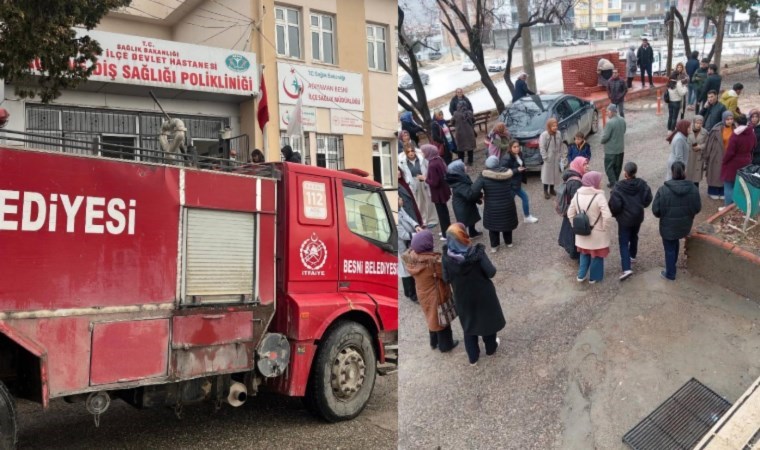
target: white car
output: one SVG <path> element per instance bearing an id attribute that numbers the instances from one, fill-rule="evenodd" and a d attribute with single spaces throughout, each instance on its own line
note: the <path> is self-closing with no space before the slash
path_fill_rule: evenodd
<path id="1" fill-rule="evenodd" d="M 462 62 L 462 70 L 465 71 L 471 71 L 475 70 L 475 66 L 473 62 L 471 60 L 467 59 Z"/>
<path id="2" fill-rule="evenodd" d="M 497 59 L 490 62 L 487 68 L 488 72 L 498 72 L 506 70 L 506 65 L 507 63 L 505 59 Z"/>

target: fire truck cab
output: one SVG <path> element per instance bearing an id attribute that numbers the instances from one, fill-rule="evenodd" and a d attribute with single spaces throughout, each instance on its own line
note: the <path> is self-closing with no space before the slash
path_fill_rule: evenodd
<path id="1" fill-rule="evenodd" d="M 276 163 L 230 168 L 226 171 L 198 170 L 170 156 L 154 162 L 137 162 L 22 148 L 0 147 L 0 428 L 0 448 L 12 448 L 16 443 L 15 397 L 36 401 L 46 407 L 53 398 L 84 402 L 97 421 L 115 397 L 138 407 L 171 406 L 179 416 L 184 404 L 206 400 L 238 406 L 262 388 L 302 398 L 309 411 L 330 422 L 355 418 L 369 401 L 379 369 L 397 340 L 397 234 L 389 203 L 378 183 L 352 173 L 290 163 Z"/>

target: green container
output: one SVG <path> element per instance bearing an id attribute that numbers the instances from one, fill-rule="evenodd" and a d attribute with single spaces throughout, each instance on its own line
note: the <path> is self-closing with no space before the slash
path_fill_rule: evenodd
<path id="1" fill-rule="evenodd" d="M 737 176 L 733 194 L 733 198 L 738 208 L 750 217 L 756 217 L 760 212 L 760 189 L 745 181 L 741 176 Z"/>

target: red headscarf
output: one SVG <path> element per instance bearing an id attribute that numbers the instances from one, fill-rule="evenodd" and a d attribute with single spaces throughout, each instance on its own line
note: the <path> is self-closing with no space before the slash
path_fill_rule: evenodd
<path id="1" fill-rule="evenodd" d="M 689 120 L 682 119 L 677 122 L 675 129 L 666 139 L 670 144 L 678 131 L 679 132 L 686 137 L 688 136 L 689 130 L 691 123 Z"/>

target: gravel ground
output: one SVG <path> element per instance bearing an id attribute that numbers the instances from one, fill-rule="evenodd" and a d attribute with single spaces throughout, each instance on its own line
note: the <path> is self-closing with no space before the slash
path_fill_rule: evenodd
<path id="1" fill-rule="evenodd" d="M 514 233 L 514 248 L 501 247 L 492 258 L 499 271 L 494 280 L 507 320 L 507 328 L 501 332 L 502 346 L 494 357 L 483 357 L 476 368 L 469 366 L 462 344 L 450 354 L 431 352 L 427 344 L 427 330 L 417 305 L 404 299 L 400 288 L 400 344 L 404 352 L 399 372 L 401 391 L 399 397 L 399 448 L 506 448 L 510 449 L 589 448 L 618 448 L 623 433 L 689 379 L 671 378 L 673 372 L 693 373 L 690 364 L 665 368 L 643 356 L 636 366 L 628 366 L 647 380 L 660 375 L 669 380 L 652 389 L 646 384 L 638 386 L 638 397 L 646 396 L 649 389 L 659 401 L 649 398 L 635 413 L 636 420 L 615 408 L 600 410 L 587 402 L 610 400 L 593 396 L 594 386 L 612 383 L 609 377 L 589 375 L 588 366 L 614 374 L 616 352 L 593 351 L 594 341 L 582 333 L 596 327 L 608 337 L 622 331 L 611 322 L 641 317 L 642 326 L 625 328 L 624 333 L 645 348 L 668 347 L 654 356 L 674 361 L 677 350 L 698 358 L 701 349 L 696 345 L 674 346 L 668 319 L 652 325 L 637 308 L 626 308 L 627 286 L 642 299 L 638 307 L 653 299 L 662 306 L 662 300 L 683 292 L 676 283 L 666 287 L 658 276 L 664 262 L 657 221 L 649 209 L 640 234 L 639 254 L 633 279 L 622 284 L 617 279 L 620 269 L 616 224 L 611 227 L 612 247 L 605 264 L 605 281 L 594 286 L 574 282 L 577 266 L 556 243 L 561 221 L 553 211 L 553 201 L 543 200 L 540 179 L 533 174 L 526 185 L 531 199 L 531 212 L 540 219 L 537 224 L 521 224 Z M 708 292 L 708 287 L 687 275 L 683 253 L 679 259 L 679 278 L 689 283 L 689 299 L 681 299 L 683 308 L 661 308 L 665 318 L 678 322 L 683 330 L 724 343 L 719 331 L 706 335 L 708 328 L 694 330 L 693 323 L 701 323 L 702 314 L 714 310 L 693 303 L 701 294 L 731 298 L 735 307 L 720 314 L 727 320 L 720 328 L 747 326 L 747 333 L 734 362 L 748 385 L 760 372 L 757 362 L 760 357 L 760 313 L 755 304 L 746 306 L 726 291 Z M 626 161 L 633 160 L 639 165 L 639 177 L 647 180 L 654 193 L 664 180 L 669 147 L 665 140 L 667 115 L 657 116 L 651 108 L 652 98 L 627 103 Z M 760 105 L 759 85 L 755 71 L 726 76 L 724 87 L 742 80 L 746 92 L 740 99 L 740 107 L 747 111 L 752 104 Z M 717 211 L 721 202 L 708 199 L 704 182 L 701 187 L 703 208 L 696 222 L 702 221 Z M 591 137 L 592 154 L 591 169 L 603 172 L 603 152 L 598 135 Z M 721 382 L 726 396 L 738 396 L 744 389 L 737 377 L 730 378 L 737 383 Z M 595 364 L 576 357 L 580 347 L 595 358 Z M 483 166 L 483 153 L 479 151 L 476 166 L 470 173 L 473 179 Z M 454 325 L 455 338 L 462 339 L 461 327 Z M 741 314 L 748 315 L 749 323 L 737 324 Z M 580 401 L 571 398 L 577 391 Z M 573 412 L 576 405 L 583 409 Z"/>
<path id="2" fill-rule="evenodd" d="M 395 374 L 378 378 L 373 394 L 367 407 L 356 420 L 334 424 L 329 424 L 313 418 L 303 407 L 299 399 L 261 393 L 236 410 L 226 404 L 217 414 L 212 412 L 212 403 L 185 406 L 182 419 L 178 420 L 170 408 L 138 410 L 119 400 L 112 400 L 110 409 L 101 416 L 100 428 L 95 428 L 92 416 L 86 411 L 84 403 L 68 404 L 62 401 L 54 401 L 49 411 L 42 411 L 39 405 L 24 401 L 18 403 L 20 426 L 18 449 L 90 449 L 94 448 L 157 449 L 362 449 L 370 448 L 385 449 L 397 449 L 397 392 L 398 380 Z"/>

